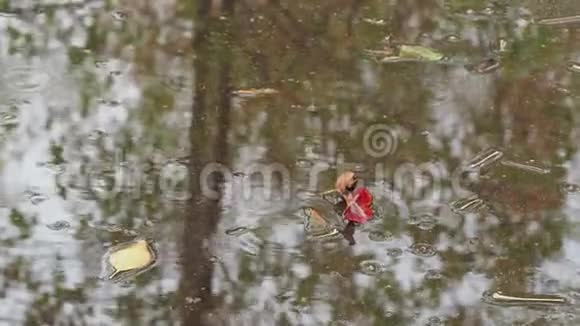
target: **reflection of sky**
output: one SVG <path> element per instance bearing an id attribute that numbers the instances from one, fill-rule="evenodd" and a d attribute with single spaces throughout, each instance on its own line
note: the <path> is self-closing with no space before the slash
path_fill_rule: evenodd
<path id="1" fill-rule="evenodd" d="M 38 92 L 17 91 L 6 77 L 14 66 L 30 66 L 30 62 L 7 52 L 9 41 L 5 32 L 7 25 L 29 27 L 15 19 L 0 17 L 0 70 L 3 74 L 2 87 L 0 91 L 2 109 L 10 101 L 27 100 L 19 108 L 17 114 L 18 126 L 7 134 L 8 138 L 0 154 L 0 197 L 4 206 L 0 211 L 1 239 L 16 237 L 20 232 L 9 222 L 10 207 L 19 210 L 29 223 L 35 218 L 29 239 L 16 241 L 15 247 L 4 247 L 0 256 L 0 268 L 4 270 L 19 257 L 25 259 L 30 265 L 32 280 L 42 283 L 38 293 L 52 291 L 54 273 L 63 275 L 65 288 L 85 287 L 90 305 L 95 312 L 92 318 L 85 319 L 91 324 L 114 324 L 115 317 L 108 316 L 111 309 L 117 309 L 116 297 L 133 293 L 135 289 L 103 281 L 96 282 L 96 288 L 92 290 L 86 283 L 101 276 L 101 258 L 109 244 L 97 242 L 92 236 L 80 242 L 74 233 L 80 223 L 79 211 L 101 217 L 100 209 L 94 201 L 81 199 L 81 193 L 67 186 L 67 199 L 62 199 L 55 184 L 56 170 L 41 164 L 51 161 L 50 144 L 54 143 L 63 146 L 65 159 L 71 161 L 61 177 L 65 185 L 79 176 L 78 156 L 92 154 L 88 139 L 92 131 L 99 130 L 113 136 L 129 124 L 132 132 L 139 136 L 143 134 L 141 124 L 129 122 L 130 110 L 136 110 L 141 99 L 140 88 L 129 74 L 131 67 L 119 60 L 110 60 L 105 68 L 87 66 L 75 70 L 70 74 L 66 45 L 52 38 L 41 62 L 32 62 L 36 75 L 43 76 L 48 73 L 51 77 L 46 87 Z M 158 244 L 160 259 L 157 269 L 161 275 L 160 279 L 139 290 L 146 297 L 154 298 L 157 294 L 175 291 L 179 279 L 175 244 L 171 241 Z M 113 85 L 109 91 L 104 93 L 102 99 L 118 101 L 121 105 L 92 104 L 86 116 L 81 116 L 79 93 L 82 87 L 83 73 L 88 71 L 97 75 L 97 83 L 91 87 L 100 87 L 111 71 L 121 71 L 122 75 L 116 77 Z M 4 284 L 9 289 L 0 301 L 0 319 L 17 321 L 23 319 L 36 295 L 23 287 L 24 283 Z M 56 222 L 67 222 L 72 228 L 55 231 L 46 227 Z M 27 191 L 34 191 L 46 199 L 36 204 L 32 204 Z M 87 35 L 81 32 L 73 35 L 73 44 L 85 44 Z M 58 15 L 62 26 L 73 26 L 69 15 Z M 71 316 L 73 308 L 68 302 L 62 312 Z M 21 82 L 40 80 L 32 75 Z M 110 140 L 105 144 L 110 149 L 114 149 L 115 144 Z M 81 141 L 80 153 L 75 141 Z M 173 239 L 166 234 L 163 239 Z M 41 31 L 32 31 L 41 36 Z M 159 232 L 170 231 L 160 228 Z M 96 102 L 100 98 L 90 98 Z"/>

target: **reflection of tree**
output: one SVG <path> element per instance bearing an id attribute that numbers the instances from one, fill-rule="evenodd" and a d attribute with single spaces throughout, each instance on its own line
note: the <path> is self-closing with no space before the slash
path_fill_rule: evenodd
<path id="1" fill-rule="evenodd" d="M 200 1 L 194 45 L 194 69 L 196 76 L 192 113 L 192 119 L 190 136 L 191 144 L 190 174 L 191 178 L 191 198 L 188 212 L 184 220 L 183 239 L 183 269 L 180 287 L 184 304 L 183 311 L 183 325 L 209 325 L 214 324 L 207 319 L 212 307 L 212 289 L 213 263 L 211 259 L 211 241 L 221 216 L 219 201 L 205 197 L 200 188 L 200 182 L 208 182 L 219 188 L 220 176 L 215 174 L 210 175 L 211 180 L 199 180 L 205 163 L 215 162 L 228 163 L 228 138 L 230 126 L 231 94 L 231 49 L 229 45 L 232 39 L 232 27 L 226 20 L 232 17 L 233 9 L 233 1 L 223 2 L 222 20 L 214 18 L 210 14 L 212 1 Z M 211 112 L 216 107 L 215 114 Z"/>

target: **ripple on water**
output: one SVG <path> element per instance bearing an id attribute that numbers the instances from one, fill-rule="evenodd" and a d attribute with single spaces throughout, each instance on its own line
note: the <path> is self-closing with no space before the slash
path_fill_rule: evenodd
<path id="1" fill-rule="evenodd" d="M 435 247 L 430 244 L 424 243 L 415 243 L 409 248 L 411 253 L 418 256 L 423 257 L 431 257 L 436 255 L 437 253 L 437 249 L 436 251 Z"/>
<path id="2" fill-rule="evenodd" d="M 393 239 L 393 235 L 391 232 L 387 231 L 371 231 L 368 236 L 371 241 L 379 242 L 383 242 L 390 241 Z"/>
<path id="3" fill-rule="evenodd" d="M 432 230 L 437 224 L 437 220 L 433 214 L 429 213 L 424 213 L 420 214 L 414 215 L 409 219 L 408 224 L 416 226 L 420 229 L 423 230 L 427 231 L 428 230 Z"/>
<path id="4" fill-rule="evenodd" d="M 360 263 L 360 271 L 365 274 L 367 275 L 371 275 L 372 276 L 377 275 L 383 272 L 385 268 L 383 264 L 381 262 L 374 260 L 368 260 Z"/>
<path id="5" fill-rule="evenodd" d="M 51 79 L 50 74 L 37 67 L 31 66 L 19 66 L 11 68 L 5 72 L 2 79 L 3 83 L 6 87 L 15 91 L 24 92 L 39 92 L 45 89 L 48 85 Z"/>
<path id="6" fill-rule="evenodd" d="M 426 324 L 426 326 L 438 326 L 443 325 L 443 323 L 442 319 L 436 316 L 433 316 L 429 318 Z"/>
<path id="7" fill-rule="evenodd" d="M 424 277 L 426 281 L 427 280 L 429 281 L 440 280 L 444 278 L 442 271 L 434 269 L 431 269 L 427 271 Z"/>

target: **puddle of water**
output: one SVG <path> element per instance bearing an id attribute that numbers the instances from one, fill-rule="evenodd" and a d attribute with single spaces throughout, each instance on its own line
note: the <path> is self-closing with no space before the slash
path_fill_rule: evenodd
<path id="1" fill-rule="evenodd" d="M 128 2 L 117 8 L 98 1 L 46 1 L 28 8 L 14 0 L 0 4 L 0 39 L 0 113 L 0 192 L 1 292 L 5 309 L 0 309 L 0 321 L 10 324 L 50 324 L 71 319 L 71 304 L 78 324 L 170 324 L 199 325 L 198 315 L 218 324 L 234 325 L 250 321 L 271 325 L 410 325 L 469 324 L 481 319 L 490 324 L 574 324 L 572 306 L 554 297 L 548 308 L 526 309 L 547 298 L 508 295 L 511 288 L 576 297 L 571 289 L 580 266 L 576 259 L 580 238 L 575 229 L 578 209 L 580 158 L 577 144 L 580 116 L 578 34 L 579 1 L 383 1 L 319 1 L 309 2 L 243 1 L 218 1 L 205 8 L 184 0 Z M 355 233 L 345 242 L 338 195 L 318 193 L 334 187 L 336 176 L 348 168 L 356 171 L 374 194 L 373 221 L 349 230 Z M 221 189 L 235 194 L 228 200 L 214 200 L 204 195 L 204 179 L 212 186 L 219 173 L 207 175 L 209 163 L 220 163 L 229 177 Z M 282 182 L 296 192 L 287 200 L 276 200 L 257 193 L 237 195 L 247 184 L 269 186 L 275 195 Z M 506 293 L 492 297 L 493 308 L 481 300 L 481 292 L 496 286 Z M 156 241 L 131 250 L 145 233 Z M 386 139 L 373 138 L 371 132 L 386 127 Z M 319 210 L 320 219 L 299 211 L 304 207 Z M 264 165 L 256 174 L 243 174 L 256 162 Z M 465 192 L 454 186 L 457 165 Z M 405 168 L 411 178 L 394 182 Z M 423 171 L 435 161 L 442 169 Z M 62 303 L 62 310 L 42 303 Z M 84 305 L 74 305 L 75 298 L 84 298 Z M 123 271 L 114 272 L 109 260 Z"/>

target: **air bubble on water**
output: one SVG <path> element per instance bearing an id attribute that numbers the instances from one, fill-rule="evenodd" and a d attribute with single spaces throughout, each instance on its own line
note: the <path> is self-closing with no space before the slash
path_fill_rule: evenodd
<path id="1" fill-rule="evenodd" d="M 448 42 L 455 43 L 460 41 L 460 38 L 456 35 L 451 34 L 446 37 L 446 39 Z"/>
<path id="2" fill-rule="evenodd" d="M 25 192 L 25 194 L 30 202 L 34 205 L 37 205 L 47 200 L 48 198 L 47 196 L 40 193 L 32 190 L 29 190 Z"/>
<path id="3" fill-rule="evenodd" d="M 493 15 L 494 13 L 494 12 L 493 8 L 489 7 L 487 7 L 483 9 L 482 13 L 486 15 Z"/>
<path id="4" fill-rule="evenodd" d="M 385 268 L 383 264 L 381 262 L 373 260 L 368 260 L 360 263 L 360 268 L 361 272 L 367 275 L 371 275 L 372 276 L 377 275 L 383 272 Z"/>
<path id="5" fill-rule="evenodd" d="M 241 226 L 239 227 L 237 227 L 231 228 L 225 231 L 225 234 L 231 236 L 239 236 L 246 233 L 250 231 L 247 227 Z"/>
<path id="6" fill-rule="evenodd" d="M 399 257 L 403 254 L 403 250 L 400 248 L 391 248 L 387 249 L 387 255 L 394 258 Z"/>
<path id="7" fill-rule="evenodd" d="M 417 256 L 424 257 L 431 257 L 436 255 L 437 251 L 434 246 L 431 245 L 426 243 L 415 243 L 409 248 L 410 252 Z"/>
<path id="8" fill-rule="evenodd" d="M 98 130 L 94 130 L 90 132 L 87 137 L 90 141 L 96 141 L 103 138 L 106 134 L 104 131 Z"/>
<path id="9" fill-rule="evenodd" d="M 101 69 L 107 68 L 108 64 L 109 63 L 105 60 L 96 60 L 95 63 L 95 67 Z"/>
<path id="10" fill-rule="evenodd" d="M 563 193 L 579 193 L 580 191 L 580 185 L 569 183 L 562 183 L 561 185 L 560 183 L 560 188 Z"/>
<path id="11" fill-rule="evenodd" d="M 310 168 L 315 164 L 311 161 L 306 159 L 300 159 L 296 160 L 296 163 L 295 163 L 298 168 Z"/>
<path id="12" fill-rule="evenodd" d="M 117 10 L 111 13 L 111 14 L 114 19 L 119 21 L 123 21 L 127 19 L 128 18 L 128 14 L 126 12 L 119 10 Z"/>
<path id="13" fill-rule="evenodd" d="M 18 124 L 19 122 L 18 116 L 16 114 L 9 112 L 0 112 L 0 126 L 13 126 Z"/>

